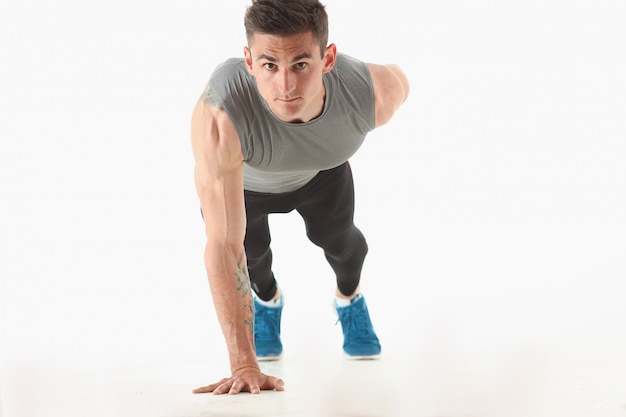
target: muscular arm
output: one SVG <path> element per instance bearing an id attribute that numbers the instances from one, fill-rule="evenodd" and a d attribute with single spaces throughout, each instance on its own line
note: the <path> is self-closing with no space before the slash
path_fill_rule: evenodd
<path id="1" fill-rule="evenodd" d="M 409 93 L 409 83 L 407 78 L 400 68 L 396 65 L 391 64 L 387 65 L 367 64 L 373 81 L 375 97 L 375 109 L 376 119 L 375 126 L 378 127 L 387 123 L 396 111 L 407 98 Z"/>
<path id="2" fill-rule="evenodd" d="M 229 355 L 232 377 L 199 389 L 194 392 L 235 393 L 246 391 L 257 392 L 261 389 L 275 389 L 280 381 L 260 373 L 255 353 L 253 332 L 254 316 L 252 297 L 243 244 L 246 225 L 245 206 L 243 192 L 243 159 L 236 130 L 226 113 L 211 103 L 210 96 L 196 103 L 192 118 L 192 145 L 195 161 L 195 182 L 204 217 L 207 240 L 204 257 L 207 274 L 218 319 L 224 335 Z"/>

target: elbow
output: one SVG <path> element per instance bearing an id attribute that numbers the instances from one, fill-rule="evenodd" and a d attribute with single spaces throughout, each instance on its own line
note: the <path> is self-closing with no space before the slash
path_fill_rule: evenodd
<path id="1" fill-rule="evenodd" d="M 241 262 L 245 259 L 245 251 L 243 242 L 232 242 L 222 239 L 208 238 L 205 247 L 204 256 L 207 266 L 211 264 L 226 262 L 230 261 Z"/>

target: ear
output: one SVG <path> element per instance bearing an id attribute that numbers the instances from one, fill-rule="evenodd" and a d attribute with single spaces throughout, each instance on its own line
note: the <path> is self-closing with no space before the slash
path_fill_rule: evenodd
<path id="1" fill-rule="evenodd" d="M 337 51 L 336 45 L 334 43 L 329 45 L 326 49 L 324 57 L 324 66 L 323 73 L 327 73 L 331 71 L 332 70 L 334 66 L 336 61 Z"/>
<path id="2" fill-rule="evenodd" d="M 252 61 L 252 57 L 251 52 L 248 46 L 244 46 L 244 58 L 246 66 L 247 69 L 250 74 L 253 74 Z"/>

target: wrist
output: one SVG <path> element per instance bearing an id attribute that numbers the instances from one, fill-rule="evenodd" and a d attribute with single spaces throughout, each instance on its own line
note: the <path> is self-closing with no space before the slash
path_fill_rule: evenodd
<path id="1" fill-rule="evenodd" d="M 251 350 L 246 350 L 246 352 L 239 351 L 238 353 L 230 355 L 230 364 L 231 372 L 233 375 L 243 370 L 250 369 L 260 370 L 260 367 L 256 358 L 256 354 L 254 348 Z"/>
<path id="2" fill-rule="evenodd" d="M 231 372 L 232 376 L 237 376 L 250 371 L 255 372 L 261 372 L 260 368 L 257 363 L 253 365 L 246 365 L 236 368 L 231 367 Z"/>

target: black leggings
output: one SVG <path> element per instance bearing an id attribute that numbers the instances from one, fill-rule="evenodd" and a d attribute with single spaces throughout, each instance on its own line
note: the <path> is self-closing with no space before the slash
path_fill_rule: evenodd
<path id="1" fill-rule="evenodd" d="M 276 194 L 245 191 L 245 200 L 247 219 L 247 226 L 244 244 L 252 287 L 259 298 L 268 301 L 276 294 L 277 285 L 271 268 L 272 262 L 271 241 L 267 214 L 274 213 L 288 213 L 295 209 L 304 219 L 307 235 L 312 242 L 323 249 L 326 258 L 336 275 L 338 290 L 345 295 L 350 295 L 355 292 L 359 284 L 362 267 L 368 248 L 365 238 L 353 222 L 354 208 L 354 186 L 350 165 L 346 162 L 338 167 L 320 172 L 306 185 L 295 191 Z"/>

